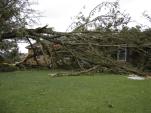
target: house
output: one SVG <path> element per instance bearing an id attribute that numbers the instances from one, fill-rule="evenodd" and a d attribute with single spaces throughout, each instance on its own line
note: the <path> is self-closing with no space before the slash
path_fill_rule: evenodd
<path id="1" fill-rule="evenodd" d="M 123 44 L 124 45 L 120 45 L 117 50 L 116 53 L 116 57 L 113 57 L 119 61 L 125 62 L 130 64 L 134 66 L 134 67 L 141 68 L 143 67 L 145 69 L 151 70 L 151 47 L 150 49 L 151 44 L 144 44 L 139 46 L 132 44 L 131 45 Z"/>
<path id="2" fill-rule="evenodd" d="M 68 53 L 70 52 L 60 51 L 56 51 L 62 49 L 60 44 L 55 43 L 50 45 L 55 49 L 55 52 L 53 53 L 57 52 L 57 55 L 53 55 L 51 59 L 50 56 L 51 55 L 45 54 L 42 52 L 42 48 L 40 44 L 38 43 L 36 43 L 32 45 L 35 51 L 35 58 L 34 56 L 34 52 L 31 46 L 27 46 L 26 48 L 28 49 L 28 54 L 24 60 L 23 59 L 22 64 L 27 65 L 35 66 L 37 65 L 46 66 L 50 65 L 48 66 L 54 65 L 53 63 L 54 61 L 56 66 L 57 65 L 64 65 L 69 66 L 74 64 L 74 65 L 76 64 L 74 58 L 71 57 L 73 56 Z M 130 45 L 124 44 L 116 45 L 107 45 L 103 46 L 102 44 L 100 48 L 102 48 L 102 46 L 108 49 L 104 49 L 106 54 L 108 54 L 114 59 L 118 61 L 128 63 L 133 65 L 134 66 L 139 68 L 140 67 L 143 65 L 147 66 L 147 68 L 151 67 L 150 65 L 149 58 L 145 56 L 145 54 L 143 54 L 138 51 L 136 51 L 136 47 L 138 50 L 138 46 L 133 44 Z M 141 48 L 144 52 L 146 52 L 146 55 L 151 53 L 150 45 L 141 45 L 140 49 Z M 108 50 L 111 49 L 111 50 L 109 53 Z M 49 42 L 48 46 L 50 44 Z M 36 61 L 35 59 L 36 57 Z M 53 58 L 53 62 L 52 61 Z M 38 61 L 38 65 L 37 63 Z"/>
<path id="3" fill-rule="evenodd" d="M 31 66 L 36 66 L 38 65 L 43 66 L 47 66 L 49 65 L 50 67 L 51 63 L 51 59 L 52 60 L 48 54 L 46 54 L 43 52 L 41 44 L 37 43 L 34 43 L 32 46 L 32 48 L 30 45 L 25 48 L 28 49 L 28 53 L 26 57 L 21 61 L 21 64 Z M 52 45 L 55 50 L 60 49 L 61 45 L 59 44 L 54 44 Z M 34 47 L 34 51 L 33 49 Z M 49 44 L 48 45 L 49 47 Z"/>
<path id="4" fill-rule="evenodd" d="M 44 57 L 41 51 L 41 47 L 40 44 L 36 43 L 34 44 L 33 44 L 31 48 L 31 46 L 30 45 L 25 48 L 28 49 L 28 53 L 26 57 L 25 57 L 21 63 L 25 65 L 42 65 L 45 66 L 46 64 L 45 60 L 44 62 Z M 36 56 L 35 56 L 34 58 L 34 52 L 32 48 L 32 47 L 33 47 L 35 51 Z M 37 57 L 36 58 L 38 62 L 38 64 L 37 63 L 35 60 L 35 57 Z"/>

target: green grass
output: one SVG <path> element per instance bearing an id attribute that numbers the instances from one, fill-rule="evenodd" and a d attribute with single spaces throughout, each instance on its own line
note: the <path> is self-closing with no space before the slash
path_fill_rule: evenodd
<path id="1" fill-rule="evenodd" d="M 18 72 L 4 73 L 0 73 L 0 113 L 151 113 L 151 80 L 138 81 L 130 80 L 125 76 L 108 74 L 98 74 L 95 76 L 88 76 L 66 77 L 60 77 L 52 78 L 48 75 L 49 71 L 27 71 L 25 72 Z"/>

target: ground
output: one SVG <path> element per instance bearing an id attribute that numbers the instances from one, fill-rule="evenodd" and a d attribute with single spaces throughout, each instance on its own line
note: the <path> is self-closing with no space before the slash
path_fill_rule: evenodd
<path id="1" fill-rule="evenodd" d="M 149 79 L 141 81 L 129 80 L 126 76 L 110 74 L 97 74 L 94 76 L 87 76 L 65 77 L 59 77 L 53 78 L 48 75 L 49 71 L 21 71 L 23 72 L 0 73 L 0 113 L 151 113 L 151 89 L 150 91 L 151 84 L 151 80 Z"/>

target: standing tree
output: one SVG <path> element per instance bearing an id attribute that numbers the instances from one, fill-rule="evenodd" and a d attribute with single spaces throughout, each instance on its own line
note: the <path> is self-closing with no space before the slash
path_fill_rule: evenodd
<path id="1" fill-rule="evenodd" d="M 101 30 L 119 30 L 117 29 L 121 28 L 129 23 L 131 18 L 130 18 L 129 14 L 126 13 L 121 11 L 119 5 L 119 1 L 115 1 L 117 2 L 103 2 L 99 4 L 91 10 L 87 17 L 85 14 L 84 16 L 83 12 L 81 12 L 76 16 L 74 21 L 69 27 L 67 30 L 81 31 L 92 30 L 100 29 Z"/>
<path id="2" fill-rule="evenodd" d="M 22 28 L 22 30 L 18 31 L 17 30 L 17 34 L 21 36 L 24 30 L 23 30 L 26 26 L 26 25 L 30 24 L 34 22 L 33 15 L 34 10 L 31 9 L 30 6 L 29 0 L 1 0 L 0 3 L 0 53 L 8 59 L 14 59 L 14 62 L 16 59 L 18 54 L 18 50 L 17 41 L 18 40 L 16 36 L 15 29 Z M 13 37 L 13 39 L 2 39 L 2 37 Z"/>

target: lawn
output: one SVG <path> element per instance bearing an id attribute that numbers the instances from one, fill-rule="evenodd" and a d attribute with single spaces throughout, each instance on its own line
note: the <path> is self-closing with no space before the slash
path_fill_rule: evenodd
<path id="1" fill-rule="evenodd" d="M 144 81 L 129 80 L 126 76 L 110 74 L 96 74 L 96 76 L 92 76 L 60 77 L 52 78 L 48 75 L 49 71 L 21 71 L 23 72 L 0 73 L 0 113 L 151 113 L 151 79 L 143 80 Z"/>

